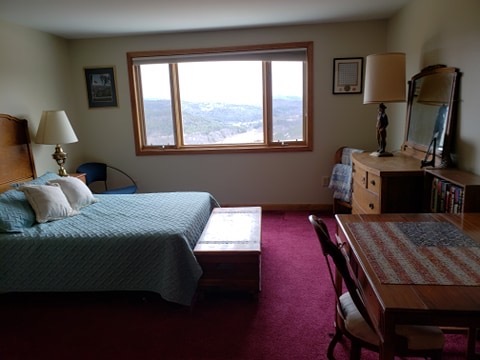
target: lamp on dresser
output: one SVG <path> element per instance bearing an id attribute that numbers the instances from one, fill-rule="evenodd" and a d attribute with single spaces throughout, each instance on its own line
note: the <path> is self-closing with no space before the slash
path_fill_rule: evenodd
<path id="1" fill-rule="evenodd" d="M 78 139 L 64 110 L 56 110 L 54 111 L 43 111 L 42 115 L 35 139 L 35 142 L 39 144 L 56 145 L 55 150 L 51 157 L 55 159 L 59 167 L 58 175 L 62 176 L 69 176 L 64 166 L 68 155 L 62 149 L 61 144 L 67 144 L 77 142 Z"/>
<path id="2" fill-rule="evenodd" d="M 376 129 L 378 146 L 377 151 L 370 155 L 382 157 L 385 156 L 392 156 L 392 153 L 386 151 L 386 138 L 387 134 L 386 129 L 388 125 L 388 117 L 386 113 L 386 107 L 385 103 L 398 102 L 404 102 L 406 99 L 405 58 L 405 53 L 383 53 L 379 54 L 374 54 L 367 56 L 366 61 L 364 98 L 364 104 L 378 104 L 378 111 Z"/>

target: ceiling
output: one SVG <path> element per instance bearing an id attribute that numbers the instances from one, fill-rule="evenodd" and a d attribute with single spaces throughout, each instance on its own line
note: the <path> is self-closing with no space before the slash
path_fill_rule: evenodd
<path id="1" fill-rule="evenodd" d="M 62 0 L 0 0 L 0 19 L 16 24 L 36 29 L 70 39 L 143 34 L 228 29 L 271 26 L 382 19 L 389 18 L 410 0 L 235 0 Z"/>

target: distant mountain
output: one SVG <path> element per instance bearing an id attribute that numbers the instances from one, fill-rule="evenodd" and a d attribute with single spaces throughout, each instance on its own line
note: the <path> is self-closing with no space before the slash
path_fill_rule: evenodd
<path id="1" fill-rule="evenodd" d="M 183 101 L 181 110 L 186 143 L 190 144 L 213 143 L 228 143 L 228 138 L 239 134 L 263 131 L 263 111 L 261 106 L 234 104 L 212 103 L 199 103 Z M 301 124 L 302 116 L 302 102 L 300 98 L 283 98 L 274 100 L 274 130 L 278 133 L 273 137 L 281 139 L 298 139 L 303 137 Z M 157 139 L 160 145 L 167 144 L 164 139 L 169 138 L 173 139 L 171 102 L 167 100 L 145 100 L 144 109 L 147 131 L 151 139 Z"/>

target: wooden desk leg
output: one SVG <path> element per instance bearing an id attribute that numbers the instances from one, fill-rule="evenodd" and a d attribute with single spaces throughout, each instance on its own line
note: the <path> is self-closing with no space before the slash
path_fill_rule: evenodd
<path id="1" fill-rule="evenodd" d="M 394 348 L 395 342 L 395 323 L 385 315 L 384 319 L 383 328 L 383 336 L 380 336 L 381 341 L 380 348 L 380 354 L 379 359 L 384 360 L 394 360 L 395 354 Z"/>
<path id="2" fill-rule="evenodd" d="M 393 344 L 388 345 L 387 343 L 381 343 L 380 350 L 380 354 L 379 359 L 384 360 L 394 360 L 395 357 L 394 354 Z"/>
<path id="3" fill-rule="evenodd" d="M 477 330 L 476 328 L 469 328 L 468 331 L 467 353 L 467 358 L 468 360 L 472 360 L 479 359 L 479 356 L 477 356 L 475 349 L 476 348 Z"/>

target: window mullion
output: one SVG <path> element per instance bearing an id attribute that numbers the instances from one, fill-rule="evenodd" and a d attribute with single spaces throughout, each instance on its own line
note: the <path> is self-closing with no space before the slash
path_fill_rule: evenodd
<path id="1" fill-rule="evenodd" d="M 264 122 L 263 120 L 264 132 L 264 143 L 270 145 L 273 141 L 272 116 L 272 81 L 271 66 L 271 62 L 267 61 L 263 61 L 263 87 L 264 89 L 263 104 Z"/>
<path id="2" fill-rule="evenodd" d="M 133 68 L 135 81 L 134 82 L 135 96 L 137 100 L 134 110 L 139 118 L 144 120 L 135 124 L 137 128 L 136 134 L 142 139 L 142 144 L 147 144 L 147 138 L 145 126 L 145 115 L 143 103 L 142 82 L 140 67 L 135 65 Z"/>
<path id="3" fill-rule="evenodd" d="M 170 74 L 171 88 L 172 110 L 173 120 L 172 118 L 174 128 L 175 140 L 176 147 L 180 148 L 184 147 L 182 118 L 181 107 L 179 83 L 178 70 L 178 63 L 169 64 Z"/>
<path id="4" fill-rule="evenodd" d="M 310 53 L 310 57 L 307 62 L 306 60 L 303 64 L 304 91 L 303 96 L 303 112 L 304 116 L 303 121 L 304 127 L 303 125 L 304 142 L 307 144 L 311 144 L 313 140 L 313 115 L 312 111 L 313 107 L 313 75 L 313 60 Z"/>
<path id="5" fill-rule="evenodd" d="M 304 124 L 303 131 L 304 137 L 302 138 L 306 141 L 307 141 L 308 135 L 308 130 L 307 122 L 309 121 L 308 104 L 310 103 L 311 99 L 309 98 L 310 92 L 308 89 L 309 85 L 309 81 L 306 76 L 307 72 L 307 62 L 304 62 L 303 67 L 303 78 L 307 80 L 304 81 L 303 106 L 303 110 L 304 118 L 303 120 Z"/>

